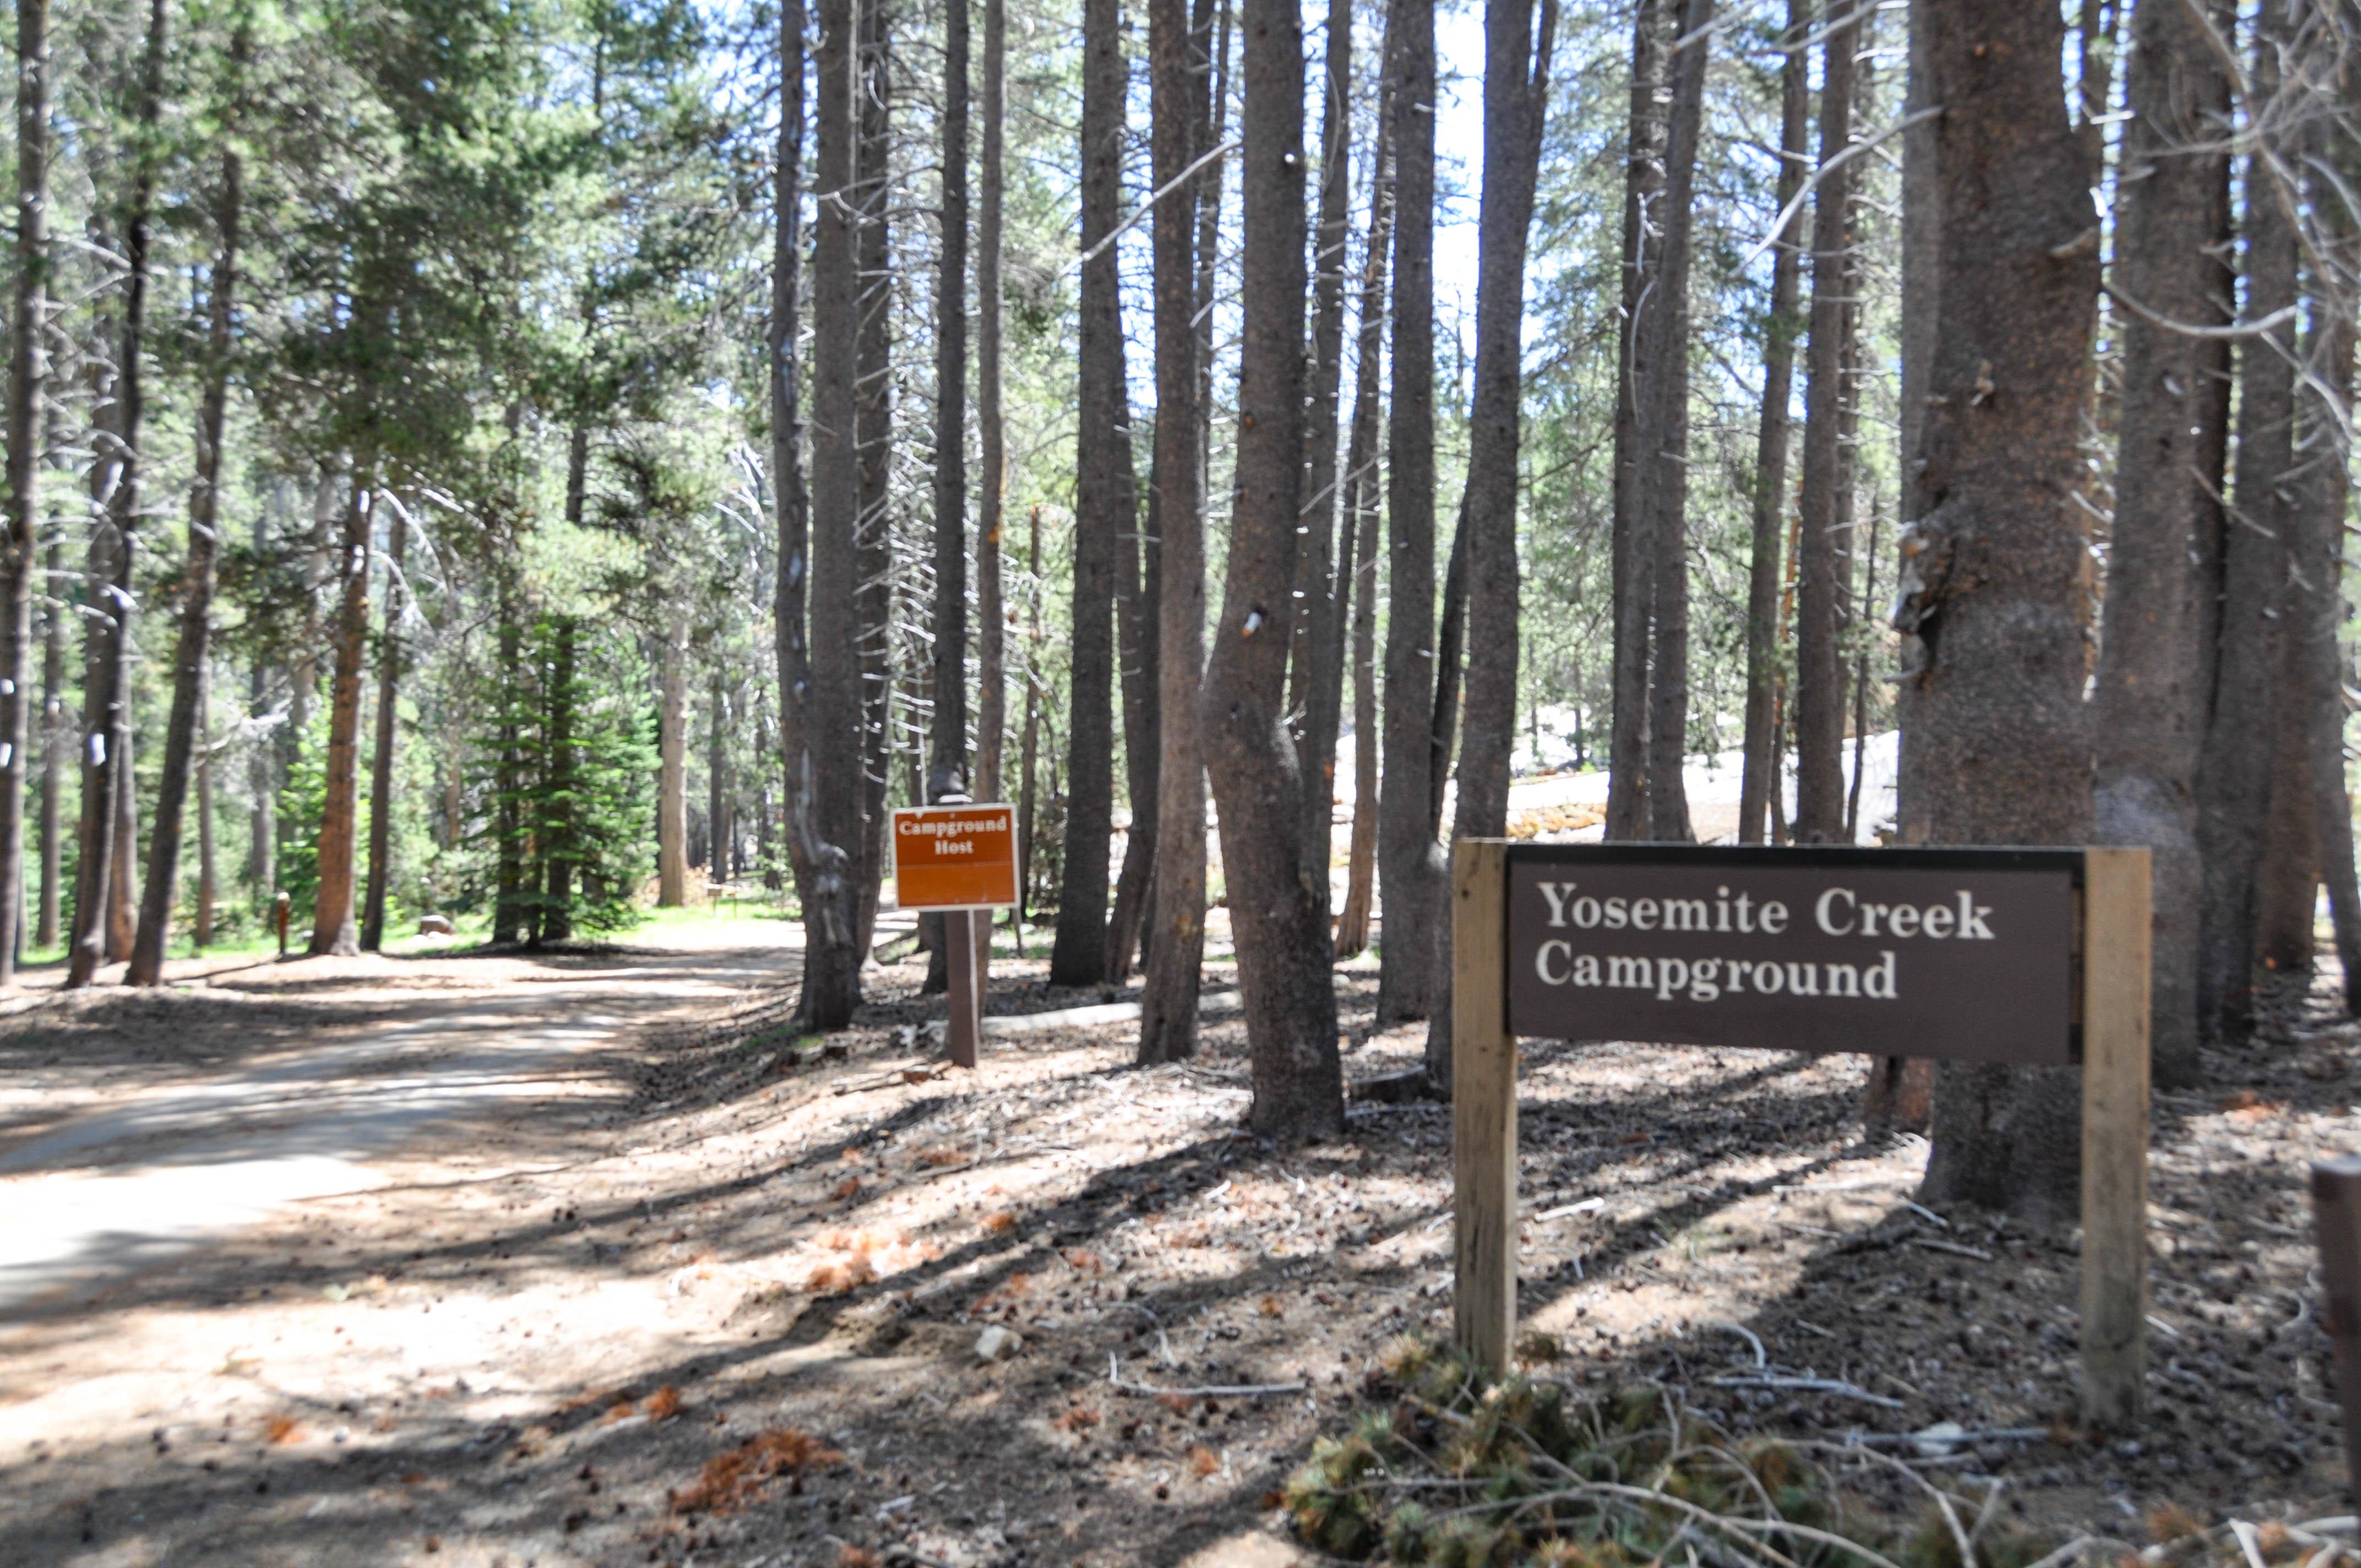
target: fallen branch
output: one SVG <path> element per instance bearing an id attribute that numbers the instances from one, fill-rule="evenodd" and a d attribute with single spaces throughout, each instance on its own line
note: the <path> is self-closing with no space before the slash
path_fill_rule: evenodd
<path id="1" fill-rule="evenodd" d="M 1305 1392 L 1309 1385 L 1301 1382 L 1280 1384 L 1229 1386 L 1163 1387 L 1127 1381 L 1120 1376 L 1118 1360 L 1111 1351 L 1109 1379 L 1111 1387 L 1121 1392 L 1156 1397 L 1202 1398 L 1241 1398 Z"/>
<path id="2" fill-rule="evenodd" d="M 1911 1237 L 1907 1245 L 1921 1248 L 1982 1261 L 1994 1261 L 1994 1255 L 1980 1248 L 1927 1237 Z"/>
<path id="3" fill-rule="evenodd" d="M 1820 1393 L 1853 1398 L 1884 1408 L 1899 1409 L 1905 1408 L 1903 1401 L 1874 1394 L 1853 1384 L 1839 1380 L 1806 1377 L 1754 1376 L 1720 1376 L 1710 1380 L 1716 1387 L 1767 1388 Z"/>

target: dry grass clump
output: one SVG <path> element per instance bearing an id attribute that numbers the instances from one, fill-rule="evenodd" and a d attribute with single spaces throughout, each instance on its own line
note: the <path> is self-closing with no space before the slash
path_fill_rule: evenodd
<path id="1" fill-rule="evenodd" d="M 1384 1406 L 1364 1412 L 1346 1434 L 1321 1439 L 1283 1495 L 1299 1533 L 1312 1545 L 1341 1556 L 1449 1568 L 1536 1563 L 1560 1568 L 1623 1568 L 1682 1560 L 1692 1544 L 1704 1562 L 1786 1564 L 1786 1568 L 1962 1568 L 1949 1514 L 1932 1515 L 1932 1526 L 1894 1540 L 1878 1519 L 1850 1517 L 1835 1482 L 1796 1445 L 1730 1437 L 1661 1387 L 1638 1387 L 1595 1397 L 1519 1376 L 1495 1381 L 1450 1351 L 1406 1338 L 1387 1352 Z M 1975 1541 L 1975 1568 L 2020 1568 L 2038 1554 L 2030 1543 L 1996 1529 Z"/>
<path id="2" fill-rule="evenodd" d="M 843 1455 L 797 1429 L 782 1428 L 765 1431 L 708 1461 L 695 1482 L 671 1495 L 671 1509 L 678 1514 L 707 1513 L 720 1515 L 737 1512 L 760 1498 L 771 1480 L 782 1475 L 789 1476 L 791 1493 L 801 1491 L 803 1477 L 811 1470 L 841 1464 Z"/>

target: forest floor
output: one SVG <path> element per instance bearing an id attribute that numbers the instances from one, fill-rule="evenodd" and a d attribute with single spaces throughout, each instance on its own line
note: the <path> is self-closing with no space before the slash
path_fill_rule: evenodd
<path id="1" fill-rule="evenodd" d="M 0 1023 L 0 1564 L 915 1564 L 1275 1565 L 1314 1561 L 1287 1539 L 1274 1494 L 1316 1435 L 1347 1424 L 1397 1335 L 1448 1332 L 1450 1168 L 1446 1107 L 1356 1101 L 1344 1142 L 1277 1150 L 1237 1130 L 1247 1095 L 1242 1025 L 1213 1005 L 1195 1061 L 1140 1071 L 1123 1021 L 994 1036 L 972 1075 L 941 1070 L 915 961 L 881 968 L 858 1027 L 821 1047 L 780 1034 L 793 994 L 795 927 L 752 918 L 678 925 L 579 953 L 178 964 L 162 992 L 34 991 Z M 1521 1084 L 1521 1310 L 1533 1370 L 1587 1387 L 1657 1378 L 1737 1430 L 1821 1438 L 1966 1429 L 1898 1452 L 2040 1533 L 2140 1536 L 2140 1518 L 2169 1500 L 2198 1516 L 2334 1497 L 2343 1470 L 2312 1291 L 2307 1161 L 2361 1150 L 2360 1030 L 2335 1019 L 2321 992 L 2286 995 L 2255 1050 L 2212 1059 L 2206 1092 L 2158 1098 L 2150 1421 L 2103 1443 L 2074 1429 L 2074 1235 L 1909 1205 L 1924 1141 L 1863 1139 L 1858 1058 L 1534 1043 Z M 1373 962 L 1338 970 L 1354 1082 L 1409 1068 L 1423 1031 L 1372 1031 Z M 1121 999 L 1045 990 L 1038 959 L 995 963 L 992 1012 L 1033 1014 Z M 1843 1477 L 1862 1506 L 1911 1513 L 1910 1484 L 1878 1467 Z M 1234 1385 L 1296 1386 L 1244 1398 L 1153 1392 Z M 1208 993 L 1234 983 L 1217 948 Z"/>

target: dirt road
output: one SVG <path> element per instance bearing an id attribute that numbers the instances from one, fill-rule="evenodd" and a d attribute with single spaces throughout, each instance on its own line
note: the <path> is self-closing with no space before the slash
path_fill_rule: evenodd
<path id="1" fill-rule="evenodd" d="M 1315 1436 L 1345 1430 L 1381 1390 L 1386 1346 L 1447 1323 L 1451 1251 L 1448 1106 L 1356 1102 L 1346 1141 L 1290 1150 L 1243 1135 L 1247 1047 L 1235 1013 L 1208 1017 L 1194 1060 L 1138 1069 L 1128 1025 L 1085 1025 L 1122 997 L 1046 990 L 1039 958 L 995 966 L 994 1013 L 1084 1009 L 1073 1024 L 994 1036 L 977 1072 L 941 1075 L 915 961 L 882 966 L 855 1027 L 821 1044 L 787 1037 L 793 927 L 753 920 L 664 931 L 612 953 L 226 966 L 171 992 L 14 999 L 0 1031 L 0 1568 L 689 1565 L 781 1568 L 1256 1568 L 1301 1562 L 1270 1503 Z M 1520 1080 L 1520 1303 L 1531 1366 L 1583 1390 L 1645 1378 L 1742 1434 L 1914 1433 L 1945 1420 L 1992 1437 L 1946 1461 L 1965 1485 L 2005 1480 L 2010 1515 L 2051 1534 L 2115 1527 L 2167 1498 L 2201 1511 L 2342 1485 L 2317 1313 L 2307 1306 L 2303 1158 L 2361 1145 L 2352 1090 L 2361 1030 L 2328 1006 L 2326 991 L 2285 999 L 2257 1050 L 2213 1058 L 2208 1095 L 2159 1098 L 2156 1133 L 2153 1442 L 2096 1444 L 2053 1417 L 2074 1405 L 2072 1235 L 1908 1204 L 1926 1144 L 1862 1136 L 1856 1058 L 1529 1042 Z M 1338 970 L 1351 1080 L 1380 1080 L 1419 1059 L 1422 1029 L 1373 1025 L 1374 967 Z M 1905 1523 L 1921 1500 L 1865 1473 L 1848 1484 Z M 1208 992 L 1235 984 L 1216 951 Z"/>

